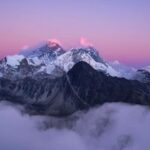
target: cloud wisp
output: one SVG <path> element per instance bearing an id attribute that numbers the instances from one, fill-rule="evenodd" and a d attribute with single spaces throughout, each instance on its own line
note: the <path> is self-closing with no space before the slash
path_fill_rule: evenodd
<path id="1" fill-rule="evenodd" d="M 82 37 L 80 39 L 80 44 L 85 47 L 92 46 L 94 45 L 87 39 L 88 38 Z"/>

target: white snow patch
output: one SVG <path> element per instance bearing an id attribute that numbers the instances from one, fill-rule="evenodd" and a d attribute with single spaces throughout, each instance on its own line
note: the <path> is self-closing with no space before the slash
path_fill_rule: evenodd
<path id="1" fill-rule="evenodd" d="M 14 55 L 12 56 L 7 56 L 6 59 L 7 60 L 6 64 L 12 66 L 13 67 L 17 67 L 20 63 L 25 57 L 22 55 Z"/>
<path id="2" fill-rule="evenodd" d="M 47 74 L 51 74 L 54 70 L 55 69 L 55 65 L 50 64 L 46 66 L 45 70 Z"/>

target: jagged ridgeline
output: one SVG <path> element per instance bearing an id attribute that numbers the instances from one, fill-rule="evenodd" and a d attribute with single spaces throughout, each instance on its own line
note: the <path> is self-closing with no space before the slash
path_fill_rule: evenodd
<path id="1" fill-rule="evenodd" d="M 94 48 L 90 47 L 86 48 L 72 49 L 70 51 L 66 51 L 60 46 L 56 43 L 51 43 L 51 42 L 38 48 L 24 52 L 18 55 L 12 56 L 8 56 L 0 61 L 0 100 L 6 100 L 15 103 L 21 104 L 25 106 L 29 113 L 36 114 L 57 115 L 59 116 L 72 114 L 74 112 L 80 110 L 88 109 L 95 106 L 110 102 L 123 102 L 133 104 L 150 105 L 150 74 L 148 70 L 138 71 L 133 76 L 134 78 L 130 79 L 126 79 L 121 77 L 121 73 L 110 65 L 100 57 L 98 53 Z"/>

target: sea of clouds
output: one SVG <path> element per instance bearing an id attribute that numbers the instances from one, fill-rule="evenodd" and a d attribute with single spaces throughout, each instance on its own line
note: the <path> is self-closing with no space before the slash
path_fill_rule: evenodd
<path id="1" fill-rule="evenodd" d="M 62 118 L 39 116 L 30 116 L 24 112 L 23 108 L 19 106 L 14 106 L 7 103 L 0 103 L 0 150 L 150 150 L 150 109 L 147 107 L 135 105 L 130 105 L 118 103 L 105 104 L 99 107 L 91 109 L 85 112 L 78 112 L 68 117 Z"/>

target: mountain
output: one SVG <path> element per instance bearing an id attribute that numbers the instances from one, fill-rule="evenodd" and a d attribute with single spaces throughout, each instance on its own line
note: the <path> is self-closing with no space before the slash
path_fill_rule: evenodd
<path id="1" fill-rule="evenodd" d="M 127 79 L 108 76 L 104 73 L 102 71 L 98 71 L 92 68 L 88 63 L 84 62 L 79 62 L 73 66 L 73 67 L 69 72 L 58 78 L 52 79 L 48 76 L 40 79 L 36 79 L 35 77 L 29 77 L 25 78 L 15 81 L 8 79 L 4 78 L 0 78 L 0 100 L 6 100 L 10 101 L 14 103 L 19 103 L 25 105 L 28 112 L 33 113 L 62 116 L 63 115 L 68 115 L 76 111 L 90 108 L 94 106 L 100 105 L 104 103 L 113 102 L 123 102 L 133 104 L 150 105 L 150 83 L 144 83 L 134 80 L 127 80 Z"/>
<path id="2" fill-rule="evenodd" d="M 14 79 L 23 78 L 29 76 L 33 76 L 33 75 L 38 73 L 39 69 L 43 66 L 45 65 L 37 62 L 36 58 L 32 59 L 25 58 L 23 55 L 14 55 L 12 56 L 8 56 L 4 58 L 1 60 L 0 61 L 0 71 L 1 77 L 4 77 L 9 79 L 10 78 L 16 80 Z"/>
<path id="3" fill-rule="evenodd" d="M 12 78 L 16 79 L 24 77 L 32 76 L 36 74 L 41 75 L 50 75 L 54 78 L 55 77 L 59 77 L 70 70 L 75 64 L 81 61 L 84 61 L 91 65 L 94 69 L 101 71 L 108 75 L 114 76 L 121 77 L 121 73 L 117 71 L 110 65 L 100 57 L 98 52 L 93 47 L 81 48 L 74 48 L 70 50 L 66 51 L 57 43 L 52 41 L 49 41 L 35 48 L 34 48 L 22 51 L 17 55 L 9 56 L 6 57 L 0 61 L 0 75 L 7 78 Z M 22 67 L 22 64 L 26 64 L 27 65 L 23 65 L 25 67 Z"/>
<path id="4" fill-rule="evenodd" d="M 7 56 L 1 60 L 0 61 L 0 77 L 10 78 L 15 80 L 20 78 L 29 77 L 36 75 L 36 77 L 40 78 L 43 76 L 51 76 L 51 78 L 55 78 L 63 76 L 66 73 L 77 63 L 81 61 L 87 62 L 90 65 L 95 69 L 99 71 L 103 71 L 106 75 L 116 77 L 121 77 L 132 80 L 138 80 L 141 82 L 148 82 L 149 80 L 149 73 L 150 67 L 143 68 L 138 70 L 132 67 L 129 67 L 117 61 L 112 62 L 108 62 L 103 59 L 99 54 L 96 49 L 90 46 L 88 47 L 77 48 L 73 48 L 70 50 L 64 50 L 57 42 L 53 41 L 47 41 L 45 43 L 33 48 L 29 48 L 25 50 L 22 50 L 19 54 L 10 56 Z"/>
<path id="5" fill-rule="evenodd" d="M 75 48 L 65 51 L 58 43 L 50 41 L 38 47 L 24 51 L 16 55 L 6 57 L 0 60 L 0 100 L 5 100 L 24 105 L 29 113 L 33 114 L 62 115 L 68 115 L 76 111 L 86 109 L 109 102 L 124 102 L 132 104 L 150 105 L 150 76 L 149 67 L 143 68 L 139 70 L 134 69 L 121 64 L 117 61 L 110 63 L 106 62 L 93 47 Z"/>
<path id="6" fill-rule="evenodd" d="M 45 72 L 45 70 L 46 66 L 52 61 L 65 52 L 61 46 L 55 42 L 49 41 L 35 48 L 30 49 L 21 51 L 19 54 L 10 56 L 7 56 L 1 60 L 0 61 L 0 76 L 2 76 L 6 78 L 16 79 L 25 77 L 32 76 L 36 74 L 41 75 L 46 75 L 49 73 Z M 62 74 L 58 72 L 60 75 Z M 53 66 L 54 67 L 50 69 L 52 69 L 55 67 Z M 55 77 L 55 74 L 54 75 Z"/>
<path id="7" fill-rule="evenodd" d="M 55 60 L 56 58 L 64 53 L 65 53 L 64 49 L 57 43 L 53 41 L 47 41 L 47 42 L 43 44 L 38 47 L 27 50 L 25 50 L 19 54 L 22 55 L 23 55 L 28 58 L 38 58 L 42 63 L 47 64 L 51 61 Z"/>
<path id="8" fill-rule="evenodd" d="M 120 73 L 118 72 L 114 69 L 105 61 L 100 57 L 98 53 L 95 49 L 91 47 L 87 47 L 87 48 L 70 49 L 72 50 L 68 51 L 62 55 L 58 57 L 57 58 L 57 59 L 50 63 L 48 66 L 49 68 L 53 68 L 49 66 L 57 66 L 62 70 L 66 72 L 67 72 L 77 63 L 81 61 L 87 62 L 89 64 L 95 69 L 101 71 L 105 72 L 107 75 L 116 76 L 120 77 Z"/>
<path id="9" fill-rule="evenodd" d="M 1 60 L 0 61 L 0 65 L 3 66 L 9 66 L 15 68 L 17 68 L 18 65 L 20 65 L 20 63 L 24 58 L 24 56 L 20 55 L 16 55 L 12 56 L 8 56 L 4 58 Z"/>
<path id="10" fill-rule="evenodd" d="M 82 57 L 82 55 L 86 54 L 90 56 L 91 56 L 92 59 L 97 62 L 104 63 L 105 65 L 105 62 L 100 56 L 96 49 L 90 46 L 86 48 L 81 48 L 73 49 L 71 50 L 72 54 L 74 57 L 74 59 L 76 59 L 76 55 L 77 56 L 80 57 Z M 77 62 L 80 60 L 78 60 L 80 58 L 77 58 L 77 60 L 76 60 L 73 61 Z"/>

